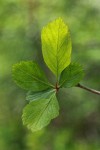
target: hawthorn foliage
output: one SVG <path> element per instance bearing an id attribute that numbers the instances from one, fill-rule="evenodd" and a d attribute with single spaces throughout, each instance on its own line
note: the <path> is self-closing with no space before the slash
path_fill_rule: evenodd
<path id="1" fill-rule="evenodd" d="M 22 119 L 24 125 L 25 125 L 34 132 L 41 129 L 50 123 L 50 121 L 59 115 L 59 106 L 58 101 L 56 95 L 60 88 L 67 88 L 72 87 L 77 85 L 83 77 L 84 76 L 84 72 L 82 67 L 79 63 L 71 62 L 71 56 L 72 46 L 70 34 L 68 26 L 67 26 L 61 18 L 59 18 L 49 23 L 44 27 L 43 28 L 41 34 L 42 48 L 42 52 L 44 60 L 49 69 L 52 71 L 56 78 L 55 85 L 52 85 L 48 80 L 44 72 L 43 71 L 35 61 L 23 61 L 13 66 L 13 78 L 17 85 L 24 89 L 28 91 L 26 98 L 29 102 L 29 104 L 27 104 L 23 110 Z"/>

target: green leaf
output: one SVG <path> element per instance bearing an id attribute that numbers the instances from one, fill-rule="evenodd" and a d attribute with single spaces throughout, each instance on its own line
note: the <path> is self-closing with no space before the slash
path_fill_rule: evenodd
<path id="1" fill-rule="evenodd" d="M 43 99 L 43 98 L 36 101 L 32 101 L 24 108 L 22 118 L 24 126 L 25 125 L 34 132 L 35 131 L 42 129 L 44 127 L 50 123 L 51 119 L 52 119 L 58 116 L 59 114 L 59 108 L 58 101 L 57 101 L 55 93 L 54 93 L 50 95 L 48 99 Z"/>
<path id="2" fill-rule="evenodd" d="M 40 67 L 39 67 L 37 63 L 30 61 L 26 61 L 24 62 L 23 60 L 23 62 L 16 64 L 13 66 L 13 77 L 16 83 L 17 84 L 21 87 L 28 90 L 35 91 L 39 91 L 47 89 L 49 86 L 50 88 L 50 84 L 47 79 L 44 73 Z"/>
<path id="3" fill-rule="evenodd" d="M 70 64 L 71 54 L 71 50 L 72 48 L 70 34 L 68 26 L 65 24 L 61 18 L 60 18 L 50 23 L 46 26 L 43 29 L 41 34 L 42 46 L 42 51 L 44 60 L 47 65 L 56 76 L 57 78 L 58 79 L 61 72 Z"/>
<path id="4" fill-rule="evenodd" d="M 84 72 L 82 66 L 80 64 L 76 63 L 72 63 L 66 68 L 65 69 L 62 73 L 60 79 L 60 87 L 64 87 L 67 88 L 68 87 L 72 87 L 78 84 L 83 77 L 84 76 Z"/>
<path id="5" fill-rule="evenodd" d="M 47 90 L 36 92 L 30 91 L 27 93 L 26 100 L 30 101 L 34 101 L 40 99 L 44 99 L 48 98 L 51 94 L 55 92 L 55 89 L 47 89 Z"/>

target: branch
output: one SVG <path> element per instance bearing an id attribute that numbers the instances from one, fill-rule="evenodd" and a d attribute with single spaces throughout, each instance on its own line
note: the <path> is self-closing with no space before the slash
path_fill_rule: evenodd
<path id="1" fill-rule="evenodd" d="M 100 91 L 95 90 L 84 86 L 79 83 L 75 86 L 83 89 L 84 89 L 95 94 L 100 95 Z"/>

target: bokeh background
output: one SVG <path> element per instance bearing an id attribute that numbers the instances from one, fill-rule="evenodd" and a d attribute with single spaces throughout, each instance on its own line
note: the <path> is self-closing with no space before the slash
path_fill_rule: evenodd
<path id="1" fill-rule="evenodd" d="M 26 103 L 25 99 L 26 91 L 23 90 L 16 86 L 12 79 L 12 65 L 23 60 L 36 60 L 46 72 L 48 75 L 50 80 L 53 80 L 53 77 L 50 73 L 47 68 L 44 64 L 43 59 L 41 53 L 41 43 L 40 36 L 42 27 L 51 21 L 58 17 L 62 17 L 69 26 L 71 33 L 71 35 L 73 46 L 72 60 L 79 62 L 83 65 L 86 73 L 84 78 L 81 83 L 92 88 L 100 90 L 100 0 L 0 0 L 0 150 L 100 150 L 100 98 L 99 96 L 77 88 L 62 89 L 58 96 L 60 107 L 60 115 L 56 119 L 51 122 L 49 126 L 40 131 L 33 133 L 23 126 L 21 118 L 22 110 Z"/>

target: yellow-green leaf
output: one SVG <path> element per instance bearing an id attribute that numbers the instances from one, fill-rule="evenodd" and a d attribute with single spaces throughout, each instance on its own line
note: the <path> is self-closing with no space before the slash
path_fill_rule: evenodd
<path id="1" fill-rule="evenodd" d="M 61 72 L 70 64 L 71 58 L 71 50 L 72 48 L 70 34 L 68 26 L 65 24 L 61 18 L 59 18 L 54 21 L 50 23 L 46 26 L 43 29 L 41 35 L 42 47 L 42 51 L 44 60 L 47 65 L 56 76 L 57 78 L 58 79 Z"/>

